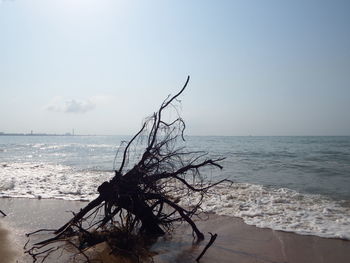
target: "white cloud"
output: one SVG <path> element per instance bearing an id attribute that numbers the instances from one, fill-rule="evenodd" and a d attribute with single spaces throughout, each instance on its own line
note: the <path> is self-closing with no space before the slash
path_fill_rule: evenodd
<path id="1" fill-rule="evenodd" d="M 73 100 L 67 101 L 65 103 L 64 112 L 71 113 L 84 113 L 86 112 L 94 109 L 96 105 L 92 102 L 88 100 L 77 100 L 71 99 Z"/>
<path id="2" fill-rule="evenodd" d="M 85 113 L 92 110 L 96 107 L 96 103 L 95 103 L 89 99 L 84 100 L 78 99 L 66 99 L 60 96 L 58 96 L 53 98 L 51 102 L 47 105 L 45 107 L 46 110 L 54 112 L 75 113 Z"/>

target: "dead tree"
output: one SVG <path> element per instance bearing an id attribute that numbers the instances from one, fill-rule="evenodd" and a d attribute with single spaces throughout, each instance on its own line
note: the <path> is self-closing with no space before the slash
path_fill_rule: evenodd
<path id="1" fill-rule="evenodd" d="M 207 191 L 214 186 L 228 180 L 223 180 L 213 183 L 204 180 L 206 176 L 201 173 L 202 168 L 211 167 L 223 169 L 219 163 L 223 158 L 209 159 L 207 153 L 188 151 L 184 145 L 184 137 L 185 123 L 178 111 L 179 97 L 185 89 L 189 81 L 189 76 L 182 89 L 175 96 L 169 96 L 161 105 L 158 111 L 145 120 L 141 128 L 129 142 L 123 142 L 116 156 L 115 163 L 115 174 L 112 179 L 101 184 L 98 188 L 99 196 L 73 216 L 71 220 L 54 232 L 54 237 L 35 244 L 26 252 L 33 256 L 34 261 L 40 258 L 43 262 L 49 253 L 58 248 L 52 245 L 62 241 L 72 243 L 79 253 L 84 254 L 84 249 L 106 240 L 115 252 L 119 251 L 127 246 L 119 243 L 121 238 L 111 239 L 117 231 L 140 236 L 159 236 L 171 229 L 172 223 L 177 222 L 188 222 L 199 241 L 205 238 L 192 219 L 202 212 L 201 207 L 202 199 Z M 177 201 L 194 192 L 199 193 L 201 198 L 195 203 L 187 207 L 180 206 Z M 166 121 L 164 116 L 168 116 L 170 112 L 176 116 Z"/>

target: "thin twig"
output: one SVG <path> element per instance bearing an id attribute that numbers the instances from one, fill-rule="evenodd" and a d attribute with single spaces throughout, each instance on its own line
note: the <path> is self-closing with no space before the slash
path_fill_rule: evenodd
<path id="1" fill-rule="evenodd" d="M 211 237 L 208 243 L 205 247 L 201 253 L 197 258 L 196 261 L 199 262 L 199 261 L 205 253 L 210 246 L 214 243 L 217 237 L 217 234 L 214 234 L 213 236 L 213 234 L 209 232 L 209 233 L 211 236 Z"/>

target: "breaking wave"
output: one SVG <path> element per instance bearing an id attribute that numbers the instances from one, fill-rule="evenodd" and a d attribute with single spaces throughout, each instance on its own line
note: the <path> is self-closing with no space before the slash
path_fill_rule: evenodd
<path id="1" fill-rule="evenodd" d="M 246 224 L 253 225 L 262 228 L 270 228 L 276 230 L 292 232 L 304 235 L 314 235 L 329 238 L 338 238 L 350 240 L 350 209 L 349 204 L 345 201 L 335 201 L 320 195 L 306 194 L 302 194 L 290 189 L 282 188 L 277 189 L 246 183 L 235 183 L 229 186 L 227 185 L 219 185 L 209 192 L 202 205 L 204 211 L 211 212 L 221 215 L 232 216 L 242 218 Z M 185 200 L 181 200 L 183 205 L 191 205 L 192 202 L 199 202 L 199 195 L 189 197 Z"/>
<path id="2" fill-rule="evenodd" d="M 350 208 L 345 201 L 335 201 L 321 195 L 304 194 L 285 188 L 272 188 L 246 183 L 220 184 L 210 191 L 203 201 L 202 206 L 205 211 L 228 216 L 239 217 L 243 219 L 245 223 L 259 227 L 292 232 L 305 235 L 313 235 L 330 238 L 340 238 L 350 240 Z M 97 197 L 96 189 L 103 182 L 113 177 L 113 171 L 87 170 L 80 170 L 64 165 L 37 163 L 0 163 L 0 197 L 50 198 L 57 199 L 89 201 Z M 187 206 L 201 198 L 195 194 L 180 201 L 182 205 Z"/>

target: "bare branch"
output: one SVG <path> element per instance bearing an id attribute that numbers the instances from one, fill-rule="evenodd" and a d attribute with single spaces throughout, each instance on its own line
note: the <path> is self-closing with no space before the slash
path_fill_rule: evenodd
<path id="1" fill-rule="evenodd" d="M 40 257 L 44 262 L 50 254 L 64 246 L 60 242 L 68 243 L 77 251 L 77 255 L 83 255 L 88 263 L 89 259 L 84 250 L 98 243 L 105 241 L 109 244 L 113 253 L 125 253 L 139 257 L 136 243 L 150 236 L 158 236 L 172 230 L 172 224 L 178 222 L 188 222 L 199 241 L 205 238 L 193 220 L 193 216 L 199 218 L 203 210 L 202 203 L 208 190 L 219 184 L 231 181 L 225 179 L 213 183 L 206 179 L 206 175 L 202 173 L 202 168 L 215 168 L 222 169 L 221 161 L 225 158 L 209 159 L 206 153 L 199 151 L 187 151 L 183 144 L 179 146 L 178 143 L 184 141 L 184 131 L 186 126 L 177 109 L 179 101 L 179 97 L 187 87 L 190 77 L 188 76 L 184 85 L 178 93 L 165 99 L 158 110 L 144 121 L 140 130 L 133 136 L 129 142 L 122 142 L 114 159 L 114 165 L 120 162 L 120 168 L 114 170 L 115 174 L 112 179 L 101 184 L 97 189 L 99 196 L 93 200 L 77 213 L 73 213 L 73 218 L 54 232 L 54 236 L 33 244 L 31 249 L 26 251 L 35 261 Z M 180 205 L 181 198 L 194 193 L 199 197 L 196 202 L 187 207 Z M 166 120 L 163 116 L 163 111 L 170 109 L 177 115 Z M 29 234 L 29 236 L 47 229 L 43 229 Z M 56 247 L 51 247 L 59 243 Z"/>

